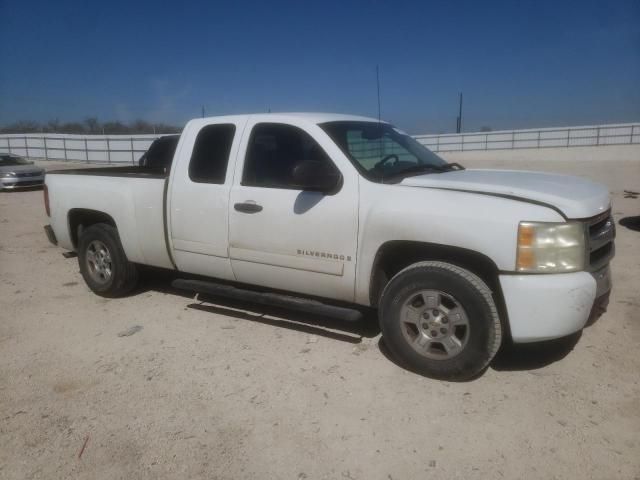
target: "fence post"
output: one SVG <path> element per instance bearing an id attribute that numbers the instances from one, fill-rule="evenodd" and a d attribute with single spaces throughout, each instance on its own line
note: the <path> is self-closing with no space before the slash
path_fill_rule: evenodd
<path id="1" fill-rule="evenodd" d="M 28 158 L 30 157 L 29 153 L 29 149 L 28 144 L 27 137 L 25 134 L 24 141 L 26 153 L 26 157 Z"/>
<path id="2" fill-rule="evenodd" d="M 66 141 L 66 137 L 63 137 L 63 144 L 64 160 L 66 161 L 68 160 L 67 151 Z"/>
<path id="3" fill-rule="evenodd" d="M 569 147 L 570 139 L 570 129 L 567 129 L 567 142 L 566 147 Z"/>
<path id="4" fill-rule="evenodd" d="M 600 126 L 597 127 L 596 145 L 597 146 L 601 145 L 600 144 Z M 633 126 L 632 128 L 632 133 L 633 131 Z"/>
<path id="5" fill-rule="evenodd" d="M 633 142 L 634 131 L 635 125 L 632 125 L 631 128 L 630 142 L 628 143 L 632 144 Z"/>
<path id="6" fill-rule="evenodd" d="M 84 141 L 85 151 L 86 163 L 89 163 L 88 148 L 87 143 L 87 139 L 85 136 Z"/>
<path id="7" fill-rule="evenodd" d="M 110 146 L 110 141 L 109 137 L 106 138 L 107 144 L 107 151 L 108 161 L 109 165 L 111 163 Z"/>
<path id="8" fill-rule="evenodd" d="M 540 141 L 541 137 L 541 133 L 538 129 L 537 136 L 537 148 L 540 148 Z"/>
<path id="9" fill-rule="evenodd" d="M 43 136 L 44 147 L 45 151 L 45 160 L 49 160 L 48 157 L 47 139 L 46 136 Z"/>
<path id="10" fill-rule="evenodd" d="M 488 134 L 489 133 L 485 134 L 485 150 L 488 150 Z"/>
<path id="11" fill-rule="evenodd" d="M 512 131 L 511 145 L 511 149 L 515 149 L 515 131 Z"/>
<path id="12" fill-rule="evenodd" d="M 134 165 L 135 164 L 134 153 L 133 139 L 134 138 L 130 137 L 131 156 L 132 165 Z"/>
<path id="13" fill-rule="evenodd" d="M 439 135 L 435 138 L 437 139 L 436 152 L 439 152 L 440 151 L 439 147 L 440 143 L 440 135 Z"/>

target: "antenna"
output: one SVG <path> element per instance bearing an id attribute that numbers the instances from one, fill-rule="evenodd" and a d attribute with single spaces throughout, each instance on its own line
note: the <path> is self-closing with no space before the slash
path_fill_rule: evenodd
<path id="1" fill-rule="evenodd" d="M 378 124 L 379 132 L 378 145 L 379 155 L 381 159 L 383 156 L 383 143 L 382 134 L 381 113 L 380 90 L 379 70 L 379 66 L 380 65 L 376 64 L 376 75 L 377 95 L 378 117 Z M 384 183 L 384 175 L 382 178 L 382 183 Z"/>
<path id="2" fill-rule="evenodd" d="M 461 133 L 462 129 L 462 113 L 463 95 L 461 91 L 459 94 L 459 114 L 457 118 L 456 127 L 456 133 Z"/>
<path id="3" fill-rule="evenodd" d="M 379 67 L 376 63 L 376 74 L 377 94 L 378 118 L 379 122 L 381 121 L 381 111 L 380 92 L 380 88 L 379 71 Z"/>

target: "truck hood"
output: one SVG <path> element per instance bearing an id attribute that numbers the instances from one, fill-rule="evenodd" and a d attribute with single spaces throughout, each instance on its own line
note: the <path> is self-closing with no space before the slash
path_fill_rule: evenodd
<path id="1" fill-rule="evenodd" d="M 446 189 L 509 197 L 518 200 L 546 204 L 560 211 L 568 218 L 589 218 L 610 209 L 610 199 L 608 190 L 604 185 L 579 177 L 538 172 L 482 169 L 467 169 L 435 174 L 429 174 L 405 178 L 399 185 L 416 187 Z"/>

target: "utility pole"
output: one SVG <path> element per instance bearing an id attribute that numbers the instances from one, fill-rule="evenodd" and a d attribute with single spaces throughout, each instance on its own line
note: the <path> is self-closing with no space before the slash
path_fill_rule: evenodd
<path id="1" fill-rule="evenodd" d="M 463 95 L 461 91 L 459 94 L 459 113 L 457 118 L 456 129 L 456 133 L 461 133 L 462 129 L 462 115 Z"/>
<path id="2" fill-rule="evenodd" d="M 376 65 L 376 77 L 377 97 L 378 116 L 378 120 L 380 123 L 381 119 L 381 113 L 380 92 L 380 88 L 379 71 L 379 67 L 380 66 Z"/>
<path id="3" fill-rule="evenodd" d="M 206 117 L 205 116 L 205 108 L 203 104 L 201 111 L 202 118 Z"/>

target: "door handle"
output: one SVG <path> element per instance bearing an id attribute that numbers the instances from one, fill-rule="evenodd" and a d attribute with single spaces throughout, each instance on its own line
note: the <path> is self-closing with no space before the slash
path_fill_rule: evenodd
<path id="1" fill-rule="evenodd" d="M 234 203 L 234 210 L 244 213 L 249 213 L 251 214 L 260 212 L 264 208 L 260 205 L 259 205 L 253 201 L 248 201 L 240 203 Z"/>

